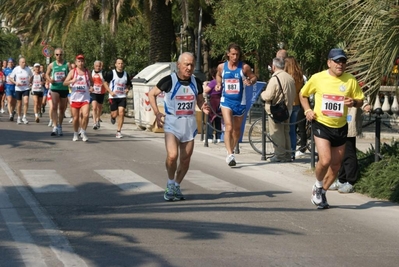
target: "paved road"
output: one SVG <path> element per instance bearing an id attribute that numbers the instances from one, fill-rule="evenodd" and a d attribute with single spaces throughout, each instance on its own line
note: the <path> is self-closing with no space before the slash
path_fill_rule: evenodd
<path id="1" fill-rule="evenodd" d="M 104 120 L 101 130 L 88 130 L 89 142 L 72 142 L 71 124 L 64 125 L 64 137 L 51 137 L 45 116 L 39 124 L 18 125 L 7 121 L 7 116 L 0 115 L 0 266 L 397 266 L 399 259 L 399 207 L 388 202 L 370 198 L 357 194 L 342 195 L 336 192 L 327 193 L 331 210 L 317 210 L 310 202 L 310 190 L 314 180 L 309 168 L 309 157 L 299 159 L 293 163 L 268 163 L 260 160 L 260 156 L 252 151 L 248 143 L 242 143 L 236 168 L 226 166 L 224 144 L 212 144 L 205 148 L 198 136 L 189 174 L 181 186 L 188 200 L 170 203 L 163 200 L 163 189 L 166 183 L 165 158 L 163 135 L 138 130 L 129 119 L 123 130 L 125 138 L 115 139 L 115 127 Z"/>

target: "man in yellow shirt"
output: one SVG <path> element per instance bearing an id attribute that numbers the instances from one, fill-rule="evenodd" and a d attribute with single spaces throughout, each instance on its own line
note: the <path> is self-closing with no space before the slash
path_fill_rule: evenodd
<path id="1" fill-rule="evenodd" d="M 340 168 L 345 149 L 345 144 L 348 131 L 347 118 L 348 107 L 362 107 L 364 95 L 355 77 L 350 74 L 345 72 L 346 69 L 347 57 L 345 53 L 342 49 L 333 49 L 329 52 L 327 64 L 329 69 L 313 75 L 300 91 L 300 100 L 305 112 L 306 119 L 312 122 L 312 129 L 319 158 L 315 171 L 316 177 L 316 182 L 312 189 L 312 196 L 311 201 L 319 209 L 328 209 L 329 205 L 326 198 L 326 192 L 335 179 Z M 311 94 L 315 94 L 315 106 L 313 110 L 310 107 L 308 98 Z"/>

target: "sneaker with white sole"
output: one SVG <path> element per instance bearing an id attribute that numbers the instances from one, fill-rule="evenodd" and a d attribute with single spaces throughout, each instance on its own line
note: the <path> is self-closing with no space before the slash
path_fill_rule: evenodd
<path id="1" fill-rule="evenodd" d="M 317 205 L 317 209 L 329 209 L 330 206 L 329 205 L 327 201 L 326 194 L 325 190 L 324 193 L 322 190 L 321 197 L 322 201 L 321 203 Z"/>
<path id="2" fill-rule="evenodd" d="M 353 185 L 352 185 L 348 182 L 345 183 L 340 185 L 342 185 L 339 189 L 338 187 L 338 192 L 341 193 L 353 193 L 354 191 Z"/>
<path id="3" fill-rule="evenodd" d="M 93 123 L 93 130 L 97 130 L 98 128 L 97 123 Z"/>
<path id="4" fill-rule="evenodd" d="M 118 131 L 116 134 L 116 138 L 123 138 L 123 134 L 122 136 L 121 132 Z"/>
<path id="5" fill-rule="evenodd" d="M 28 124 L 29 123 L 27 119 L 25 118 L 27 117 L 23 117 L 22 120 L 22 121 L 24 124 Z"/>
<path id="6" fill-rule="evenodd" d="M 4 109 L 2 109 L 1 108 L 0 113 L 5 113 Z"/>
<path id="7" fill-rule="evenodd" d="M 88 136 L 87 138 L 86 132 L 83 132 L 82 130 L 81 137 L 83 142 L 84 142 L 88 141 Z"/>
<path id="8" fill-rule="evenodd" d="M 167 184 L 167 186 L 164 193 L 164 199 L 167 201 L 173 201 L 175 198 L 175 184 Z"/>
<path id="9" fill-rule="evenodd" d="M 339 190 L 339 189 L 343 184 L 344 183 L 340 183 L 338 179 L 337 180 L 336 179 L 332 185 L 331 183 L 331 187 L 330 185 L 329 190 Z"/>
<path id="10" fill-rule="evenodd" d="M 236 163 L 234 154 L 231 154 L 227 156 L 226 158 L 226 162 L 229 166 L 233 167 L 231 166 L 236 166 Z"/>
<path id="11" fill-rule="evenodd" d="M 57 136 L 58 132 L 58 128 L 57 127 L 53 127 L 53 129 L 51 133 L 51 136 Z"/>
<path id="12" fill-rule="evenodd" d="M 78 133 L 76 133 L 78 132 L 74 133 L 72 141 L 78 141 Z"/>
<path id="13" fill-rule="evenodd" d="M 295 156 L 295 158 L 299 158 L 305 156 L 306 154 L 300 151 L 296 151 Z"/>
<path id="14" fill-rule="evenodd" d="M 17 119 L 17 124 L 22 124 L 21 118 L 19 116 Z"/>
<path id="15" fill-rule="evenodd" d="M 58 127 L 57 128 L 57 135 L 59 136 L 63 136 L 63 134 L 62 127 L 60 126 Z"/>
<path id="16" fill-rule="evenodd" d="M 53 125 L 53 124 L 52 120 L 49 120 L 48 127 L 52 127 Z"/>
<path id="17" fill-rule="evenodd" d="M 181 185 L 176 186 L 175 184 L 174 199 L 175 200 L 185 200 L 185 198 L 181 191 L 180 186 Z"/>
<path id="18" fill-rule="evenodd" d="M 312 193 L 311 202 L 315 205 L 317 206 L 321 204 L 322 202 L 322 190 L 321 186 L 320 188 L 318 187 L 314 184 L 312 188 Z"/>

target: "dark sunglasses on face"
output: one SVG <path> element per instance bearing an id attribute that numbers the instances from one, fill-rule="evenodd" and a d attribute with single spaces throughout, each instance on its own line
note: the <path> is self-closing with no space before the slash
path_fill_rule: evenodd
<path id="1" fill-rule="evenodd" d="M 343 58 L 338 58 L 340 59 L 332 60 L 333 61 L 338 64 L 339 63 L 347 64 L 345 63 L 347 63 L 347 59 Z"/>
<path id="2" fill-rule="evenodd" d="M 56 56 L 60 56 L 64 54 L 55 54 Z"/>

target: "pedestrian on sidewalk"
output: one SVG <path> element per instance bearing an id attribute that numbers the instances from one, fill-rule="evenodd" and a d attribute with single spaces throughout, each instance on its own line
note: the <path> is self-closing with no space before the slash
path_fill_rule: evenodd
<path id="1" fill-rule="evenodd" d="M 331 49 L 329 53 L 327 62 L 328 68 L 327 70 L 314 74 L 303 87 L 300 93 L 300 100 L 305 112 L 307 120 L 312 121 L 312 129 L 319 159 L 315 169 L 316 181 L 312 188 L 311 202 L 319 209 L 328 209 L 329 207 L 326 196 L 326 192 L 334 181 L 341 166 L 345 150 L 345 146 L 348 130 L 347 119 L 348 107 L 361 107 L 363 104 L 364 95 L 355 77 L 351 74 L 345 72 L 346 69 L 347 57 L 345 53 L 342 49 Z M 315 94 L 315 105 L 314 110 L 310 109 L 308 98 L 311 94 Z"/>
<path id="2" fill-rule="evenodd" d="M 165 163 L 168 177 L 167 186 L 164 195 L 165 201 L 184 200 L 185 198 L 181 191 L 180 186 L 189 168 L 190 162 L 194 147 L 194 139 L 197 133 L 196 108 L 196 104 L 205 114 L 209 114 L 209 108 L 202 95 L 203 91 L 202 82 L 193 75 L 194 67 L 194 54 L 186 52 L 179 56 L 177 63 L 177 67 L 178 71 L 161 79 L 148 95 L 150 103 L 156 117 L 156 123 L 159 128 L 164 128 L 165 136 L 165 144 L 167 155 Z M 165 114 L 161 113 L 158 107 L 156 97 L 163 92 L 165 93 L 164 100 L 164 104 Z M 179 164 L 176 163 L 179 158 Z"/>
<path id="3" fill-rule="evenodd" d="M 353 107 L 348 109 L 347 121 L 348 123 L 348 133 L 346 141 L 344 158 L 342 162 L 341 167 L 338 173 L 338 177 L 334 183 L 330 186 L 329 190 L 337 190 L 341 193 L 353 193 L 353 185 L 357 182 L 359 175 L 359 168 L 357 156 L 356 141 L 357 136 L 361 135 L 362 131 L 362 112 L 369 112 L 371 108 L 369 104 L 365 98 L 362 108 L 357 108 Z"/>

